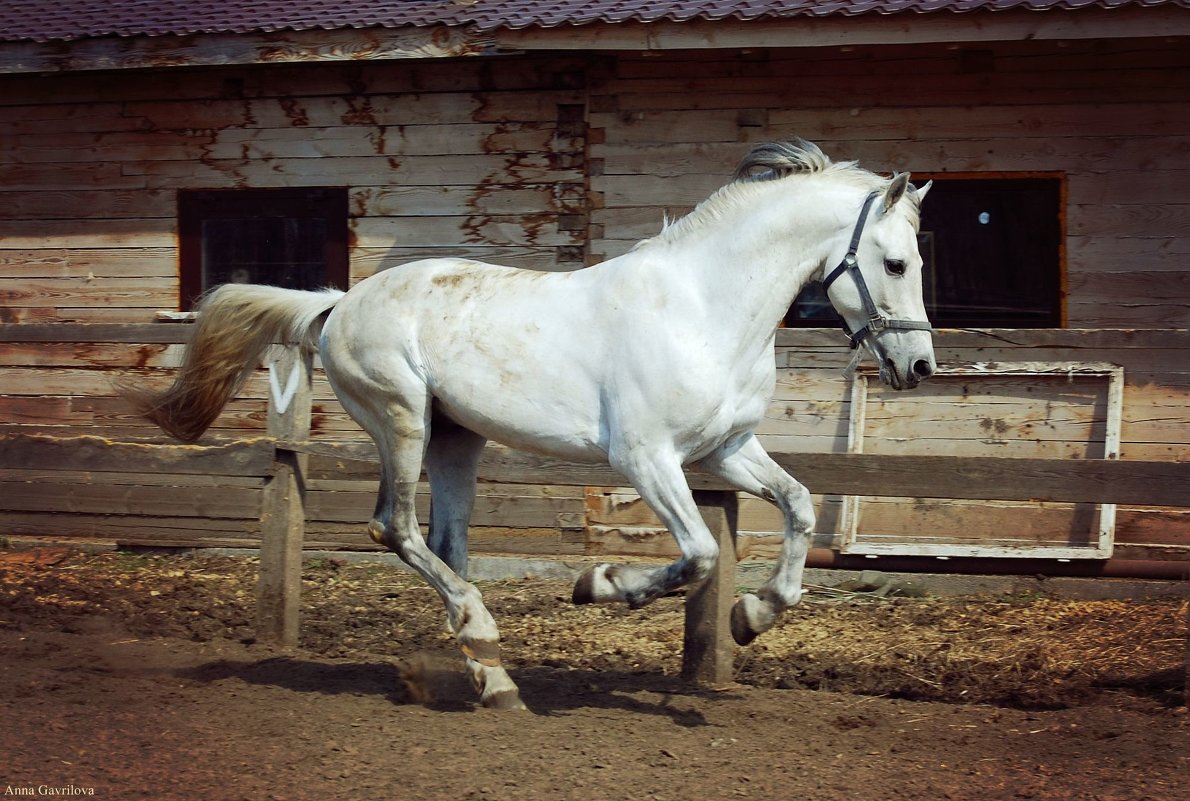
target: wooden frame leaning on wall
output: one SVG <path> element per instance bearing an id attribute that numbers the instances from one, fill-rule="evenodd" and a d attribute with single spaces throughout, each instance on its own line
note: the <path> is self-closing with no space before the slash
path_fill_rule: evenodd
<path id="1" fill-rule="evenodd" d="M 1107 380 L 1103 456 L 1104 460 L 1118 460 L 1120 452 L 1124 385 L 1124 370 L 1122 366 L 1099 362 L 976 362 L 940 366 L 935 377 L 944 379 L 950 377 L 990 378 L 1020 376 L 1034 379 L 1045 378 L 1101 377 Z M 956 542 L 912 543 L 901 541 L 890 543 L 866 540 L 860 530 L 862 496 L 844 495 L 835 545 L 841 553 L 865 555 L 907 554 L 943 557 L 1019 557 L 1022 549 L 1013 546 L 977 545 Z M 1030 556 L 1060 559 L 1106 559 L 1112 556 L 1116 523 L 1116 503 L 1098 503 L 1095 530 L 1086 545 L 1031 545 Z M 860 369 L 852 380 L 847 452 L 853 454 L 863 453 L 870 370 Z"/>

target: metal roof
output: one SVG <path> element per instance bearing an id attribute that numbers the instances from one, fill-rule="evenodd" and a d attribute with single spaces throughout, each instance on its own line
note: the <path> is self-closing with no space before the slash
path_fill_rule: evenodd
<path id="1" fill-rule="evenodd" d="M 120 37 L 347 29 L 446 26 L 462 26 L 477 31 L 606 23 L 711 20 L 728 19 L 751 20 L 845 15 L 1025 10 L 1072 10 L 1090 7 L 1101 8 L 1167 6 L 1190 7 L 1190 0 L 668 0 L 377 0 L 52 0 L 0 0 L 0 41 L 46 42 L 113 36 Z"/>

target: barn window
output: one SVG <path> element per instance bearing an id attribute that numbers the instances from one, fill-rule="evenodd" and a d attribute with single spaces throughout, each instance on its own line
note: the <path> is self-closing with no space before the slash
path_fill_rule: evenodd
<path id="1" fill-rule="evenodd" d="M 178 200 L 181 276 L 181 308 L 187 311 L 202 292 L 223 283 L 257 283 L 299 289 L 315 289 L 330 286 L 346 289 L 348 277 L 347 226 L 347 190 L 340 188 L 310 188 L 198 191 L 180 190 Z"/>
<path id="2" fill-rule="evenodd" d="M 1060 175 L 995 177 L 937 175 L 923 208 L 919 245 L 924 262 L 924 296 L 931 321 L 938 327 L 1048 328 L 1062 326 L 1063 220 L 1063 185 Z M 839 320 L 818 284 L 813 284 L 798 297 L 786 320 L 787 325 L 803 327 L 832 326 Z"/>

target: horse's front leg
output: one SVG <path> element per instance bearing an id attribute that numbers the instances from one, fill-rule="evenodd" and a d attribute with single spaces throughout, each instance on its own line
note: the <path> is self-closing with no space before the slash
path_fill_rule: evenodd
<path id="1" fill-rule="evenodd" d="M 601 564 L 586 571 L 575 584 L 572 599 L 576 604 L 599 602 L 626 601 L 631 608 L 638 608 L 681 586 L 704 579 L 711 571 L 719 554 L 718 545 L 702 518 L 685 478 L 680 461 L 674 453 L 661 449 L 636 448 L 631 451 L 611 454 L 611 464 L 629 479 L 642 498 L 658 515 L 674 537 L 681 551 L 682 557 L 671 564 L 659 567 Z"/>
<path id="2" fill-rule="evenodd" d="M 698 465 L 705 471 L 718 476 L 737 488 L 772 502 L 780 508 L 785 518 L 784 542 L 777 565 L 772 575 L 756 593 L 744 593 L 733 607 L 731 621 L 732 636 L 741 645 L 747 645 L 759 634 L 773 627 L 784 610 L 800 601 L 804 568 L 816 519 L 809 491 L 782 469 L 768 454 L 752 434 L 742 441 L 724 447 L 702 460 Z"/>

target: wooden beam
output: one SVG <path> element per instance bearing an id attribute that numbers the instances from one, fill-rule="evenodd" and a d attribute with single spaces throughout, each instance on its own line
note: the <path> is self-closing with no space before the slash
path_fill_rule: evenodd
<path id="1" fill-rule="evenodd" d="M 421 28 L 384 28 L 264 32 L 245 34 L 213 34 L 86 38 L 68 42 L 11 42 L 0 44 L 0 73 L 46 72 L 273 63 L 437 58 L 476 55 L 486 52 L 491 38 L 475 34 L 464 27 L 437 26 Z"/>
<path id="2" fill-rule="evenodd" d="M 1104 503 L 1183 507 L 1190 506 L 1190 462 L 1084 460 L 949 456 L 909 456 L 855 453 L 773 454 L 773 458 L 814 493 L 826 494 L 991 500 L 1015 500 Z M 600 486 L 626 486 L 627 479 L 606 465 L 573 463 L 489 445 L 482 457 L 479 471 L 481 480 L 511 483 Z M 350 461 L 375 461 L 375 447 L 365 442 L 280 442 L 278 448 Z M 723 481 L 690 469 L 687 476 L 693 489 L 726 490 Z"/>
<path id="3" fill-rule="evenodd" d="M 0 324 L 0 343 L 31 343 L 35 342 L 54 343 L 124 343 L 147 344 L 175 344 L 188 342 L 194 327 L 188 323 L 100 324 L 47 323 L 43 324 Z"/>
<path id="4" fill-rule="evenodd" d="M 0 434 L 0 468 L 49 470 L 56 469 L 119 472 L 133 471 L 209 475 L 250 476 L 266 476 L 270 474 L 274 450 L 273 441 L 265 438 L 243 440 L 217 445 L 186 445 L 155 442 L 119 442 L 96 436 L 57 437 L 43 434 Z"/>
<path id="5" fill-rule="evenodd" d="M 0 44 L 0 73 L 48 72 L 301 62 L 421 59 L 467 56 L 489 56 L 535 50 L 605 51 L 620 50 L 739 49 L 1004 41 L 1136 38 L 1190 35 L 1190 17 L 1182 7 L 1089 8 L 1048 10 L 918 14 L 802 16 L 773 20 L 713 20 L 598 23 L 500 30 L 480 34 L 465 26 L 445 26 L 355 29 L 86 38 L 68 42 L 9 42 Z"/>
<path id="6" fill-rule="evenodd" d="M 257 599 L 257 632 L 260 639 L 292 647 L 298 643 L 302 553 L 306 513 L 306 491 L 305 480 L 308 455 L 278 449 L 271 476 L 264 488 L 261 519 L 262 532 Z M 308 437 L 311 417 L 311 355 L 293 346 L 273 349 L 280 355 L 269 365 L 270 391 L 268 434 L 278 438 Z"/>
<path id="7" fill-rule="evenodd" d="M 713 20 L 601 23 L 578 26 L 531 27 L 495 31 L 496 48 L 524 50 L 619 50 L 738 49 L 1043 40 L 1102 39 L 1190 35 L 1190 16 L 1184 7 L 1127 8 L 1089 8 L 1036 11 L 1014 10 L 964 13 L 835 15 L 824 17 L 799 16 L 775 20 Z"/>
<path id="8" fill-rule="evenodd" d="M 711 575 L 704 581 L 690 588 L 686 598 L 682 678 L 703 685 L 722 685 L 732 681 L 734 674 L 734 644 L 730 631 L 730 616 L 736 588 L 736 537 L 738 517 L 738 501 L 736 492 L 720 491 L 697 491 L 695 499 L 704 520 L 719 546 L 720 555 Z"/>
<path id="9" fill-rule="evenodd" d="M 883 454 L 774 454 L 774 459 L 815 493 L 908 497 L 1108 503 L 1181 507 L 1190 506 L 1190 462 L 1078 460 L 940 456 L 907 456 Z"/>
<path id="10" fill-rule="evenodd" d="M 1190 462 L 1122 460 L 1118 461 L 839 453 L 774 454 L 775 460 L 817 494 L 1104 503 L 1180 507 L 1190 506 Z M 60 469 L 126 472 L 131 464 L 139 471 L 206 475 L 271 476 L 273 448 L 355 464 L 343 464 L 344 472 L 361 479 L 377 475 L 375 448 L 370 442 L 302 442 L 261 438 L 216 445 L 184 445 L 155 442 L 117 442 L 102 437 L 0 434 L 0 468 L 47 470 Z M 549 484 L 579 486 L 623 486 L 627 479 L 606 465 L 573 463 L 489 445 L 480 463 L 481 480 L 517 484 Z M 692 488 L 719 490 L 727 488 L 720 480 L 692 470 L 688 473 Z"/>

